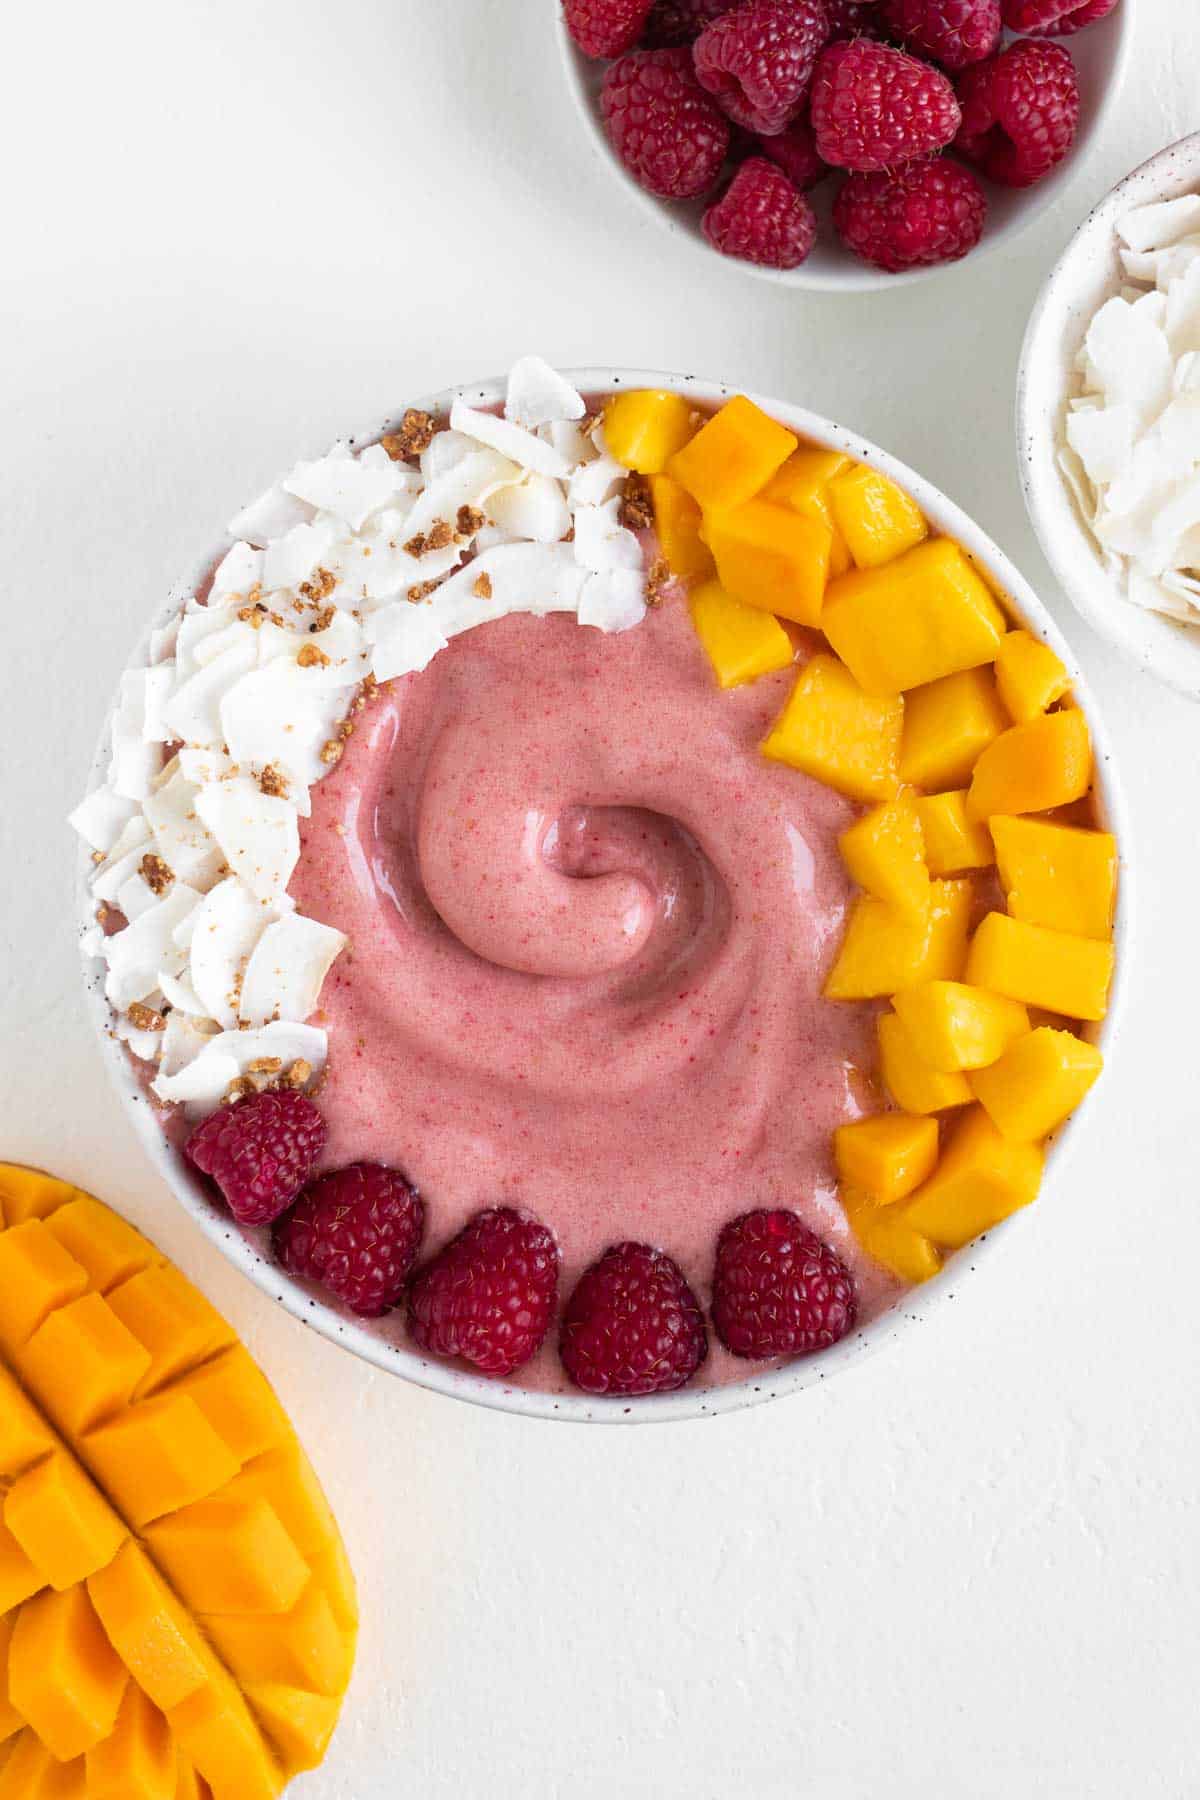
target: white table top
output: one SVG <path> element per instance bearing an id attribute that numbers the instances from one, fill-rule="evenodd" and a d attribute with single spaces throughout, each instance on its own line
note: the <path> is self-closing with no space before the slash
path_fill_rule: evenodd
<path id="1" fill-rule="evenodd" d="M 792 1800 L 792 1796 L 1167 1797 L 1196 1792 L 1200 1438 L 1193 1275 L 1200 1248 L 1194 1167 L 1196 992 L 1190 969 L 1200 857 L 1191 786 L 1200 714 L 1117 663 L 1056 595 L 1021 508 L 1012 445 L 1012 384 L 1024 323 L 1041 278 L 1085 207 L 1142 157 L 1199 124 L 1200 11 L 1177 0 L 1141 0 L 1132 75 L 1110 140 L 1014 253 L 878 299 L 789 296 L 663 236 L 628 200 L 582 142 L 557 73 L 548 0 L 203 0 L 189 6 L 24 3 L 5 22 L 5 239 L 0 254 L 0 582 L 5 600 L 1 1153 L 91 1184 L 148 1229 L 233 1319 L 288 1404 L 339 1510 L 365 1602 L 359 1668 L 328 1764 L 297 1788 L 312 1800 L 509 1800 Z M 161 1190 L 109 1090 L 82 1006 L 68 892 L 75 845 L 60 822 L 79 793 L 105 699 L 150 609 L 234 507 L 295 455 L 420 391 L 495 370 L 532 348 L 556 361 L 686 366 L 835 414 L 928 473 L 986 526 L 1041 588 L 1078 650 L 1111 726 L 1138 828 L 1142 914 L 1132 1001 L 1102 1101 L 1054 1205 L 1035 1209 L 968 1291 L 894 1350 L 818 1391 L 721 1421 L 620 1432 L 539 1424 L 468 1409 L 367 1370 L 294 1323 L 228 1267 Z"/>

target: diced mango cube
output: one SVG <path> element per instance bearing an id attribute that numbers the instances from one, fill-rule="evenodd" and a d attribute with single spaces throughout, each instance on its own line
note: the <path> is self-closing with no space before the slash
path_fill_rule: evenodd
<path id="1" fill-rule="evenodd" d="M 857 465 L 837 475 L 830 483 L 829 493 L 836 523 L 858 569 L 873 569 L 894 560 L 923 541 L 929 533 L 924 516 L 909 495 L 879 471 L 865 465 Z"/>
<path id="2" fill-rule="evenodd" d="M 942 876 L 990 866 L 996 859 L 988 824 L 969 818 L 966 805 L 967 794 L 964 789 L 917 798 L 917 808 L 923 832 L 927 865 L 932 876 Z"/>
<path id="3" fill-rule="evenodd" d="M 966 978 L 971 983 L 1047 1011 L 1082 1020 L 1097 1021 L 1105 1016 L 1114 960 L 1112 944 L 1051 930 L 993 912 L 987 915 L 977 929 L 969 951 Z"/>
<path id="4" fill-rule="evenodd" d="M 972 1097 L 965 1075 L 941 1073 L 922 1061 L 905 1026 L 895 1013 L 880 1015 L 877 1024 L 881 1078 L 891 1098 L 907 1113 L 931 1114 L 969 1103 Z"/>
<path id="5" fill-rule="evenodd" d="M 1065 805 L 1086 795 L 1092 781 L 1092 752 L 1087 722 L 1082 712 L 1075 709 L 1049 713 L 1008 729 L 984 750 L 975 767 L 968 794 L 968 812 L 974 819 L 989 819 L 994 815 L 1039 812 Z"/>
<path id="6" fill-rule="evenodd" d="M 899 785 L 897 770 L 903 721 L 903 700 L 869 698 L 842 664 L 828 655 L 817 655 L 803 668 L 784 709 L 761 748 L 766 756 L 800 769 L 852 798 L 868 802 L 892 798 Z"/>
<path id="7" fill-rule="evenodd" d="M 13 1704 L 53 1755 L 65 1762 L 83 1754 L 112 1732 L 129 1678 L 125 1666 L 112 1647 L 82 1584 L 61 1592 L 46 1591 L 25 1603 L 14 1624 L 9 1655 L 9 1692 Z"/>
<path id="8" fill-rule="evenodd" d="M 906 1223 L 899 1215 L 903 1209 L 893 1206 L 879 1207 L 869 1196 L 843 1186 L 840 1195 L 847 1218 L 858 1241 L 867 1254 L 904 1282 L 918 1284 L 935 1276 L 942 1267 L 941 1253 L 931 1241 Z"/>
<path id="9" fill-rule="evenodd" d="M 856 570 L 829 584 L 820 624 L 833 647 L 865 692 L 876 696 L 893 695 L 959 671 L 991 662 L 1005 629 L 1005 620 L 991 593 L 958 545 L 945 538 L 928 541 L 878 569 Z"/>
<path id="10" fill-rule="evenodd" d="M 13 1706 L 8 1696 L 8 1657 L 14 1616 L 0 1617 L 0 1744 L 7 1742 L 22 1728 L 24 1721 Z"/>
<path id="11" fill-rule="evenodd" d="M 1041 1026 L 1011 1046 L 997 1062 L 969 1077 L 972 1090 L 1004 1137 L 1034 1142 L 1048 1136 L 1076 1109 L 1102 1071 L 1103 1059 L 1097 1047 L 1066 1031 Z"/>
<path id="12" fill-rule="evenodd" d="M 47 1579 L 30 1559 L 7 1527 L 0 1523 L 0 1614 L 7 1613 L 47 1586 Z"/>
<path id="13" fill-rule="evenodd" d="M 938 1157 L 938 1126 L 935 1118 L 897 1113 L 883 1113 L 837 1127 L 834 1133 L 835 1162 L 841 1182 L 863 1191 L 882 1206 L 893 1203 L 912 1193 L 933 1171 Z"/>
<path id="14" fill-rule="evenodd" d="M 1111 834 L 1032 818 L 997 815 L 990 820 L 1001 884 L 1006 892 L 1009 914 L 1016 919 L 1087 937 L 1106 939 L 1111 936 L 1117 881 L 1118 859 L 1116 840 Z"/>
<path id="15" fill-rule="evenodd" d="M 604 408 L 603 425 L 605 442 L 611 455 L 628 469 L 644 474 L 656 474 L 664 471 L 669 461 L 695 434 L 696 420 L 691 403 L 683 396 L 674 392 L 657 390 L 639 390 L 616 394 L 609 399 Z"/>
<path id="16" fill-rule="evenodd" d="M 275 1800 L 285 1783 L 285 1777 L 273 1758 L 243 1697 L 231 1679 L 214 1663 L 210 1681 L 167 1712 L 168 1722 L 184 1751 L 212 1789 L 213 1800 Z"/>
<path id="17" fill-rule="evenodd" d="M 292 1442 L 266 1453 L 247 1465 L 221 1498 L 243 1499 L 260 1495 L 268 1501 L 303 1556 L 308 1560 L 338 1539 L 337 1527 L 327 1500 L 314 1471 L 297 1443 Z"/>
<path id="18" fill-rule="evenodd" d="M 49 1313 L 86 1292 L 87 1275 L 39 1219 L 31 1219 L 0 1234 L 0 1347 L 10 1354 L 32 1335 Z"/>
<path id="19" fill-rule="evenodd" d="M 21 1165 L 0 1163 L 0 1215 L 7 1228 L 34 1219 L 46 1218 L 76 1197 L 77 1191 L 70 1184 L 39 1171 Z"/>
<path id="20" fill-rule="evenodd" d="M 299 1688 L 275 1684 L 264 1684 L 247 1688 L 247 1696 L 258 1723 L 279 1757 L 285 1773 L 289 1777 L 316 1767 L 323 1759 L 338 1716 L 338 1701 Z"/>
<path id="21" fill-rule="evenodd" d="M 957 1123 L 934 1174 L 900 1210 L 903 1220 L 945 1250 L 962 1246 L 1036 1198 L 1044 1159 L 1035 1146 L 1004 1139 L 981 1106 L 972 1106 Z"/>
<path id="22" fill-rule="evenodd" d="M 1039 716 L 1067 693 L 1070 687 L 1070 677 L 1056 652 L 1024 630 L 1013 630 L 1006 634 L 997 650 L 995 663 L 997 684 L 1001 698 L 1011 718 L 1019 724 Z"/>
<path id="23" fill-rule="evenodd" d="M 793 644 L 779 621 L 770 614 L 732 598 L 717 581 L 707 581 L 693 590 L 689 603 L 694 627 L 722 688 L 733 687 L 789 666 L 794 658 Z"/>
<path id="24" fill-rule="evenodd" d="M 219 1437 L 241 1465 L 290 1440 L 292 1434 L 287 1416 L 268 1381 L 243 1346 L 236 1345 L 175 1382 L 171 1392 L 191 1398 Z"/>
<path id="25" fill-rule="evenodd" d="M 307 1565 L 268 1502 L 259 1497 L 242 1500 L 212 1499 L 182 1509 L 149 1526 L 144 1534 L 151 1552 L 188 1605 L 195 1611 L 209 1613 L 272 1614 L 288 1612 L 298 1601 L 311 1576 Z"/>
<path id="26" fill-rule="evenodd" d="M 335 1618 L 343 1631 L 349 1634 L 356 1632 L 359 1621 L 359 1613 L 356 1584 L 350 1561 L 340 1536 L 336 1536 L 323 1551 L 307 1554 L 315 1578 L 326 1594 Z"/>
<path id="27" fill-rule="evenodd" d="M 55 1436 L 12 1375 L 0 1364 L 0 1479 L 11 1478 L 48 1453 L 55 1445 Z"/>
<path id="28" fill-rule="evenodd" d="M 175 1795 L 173 1800 L 212 1800 L 211 1789 L 180 1750 L 178 1758 Z"/>
<path id="29" fill-rule="evenodd" d="M 702 579 L 716 571 L 712 553 L 701 537 L 702 514 L 697 503 L 677 481 L 667 475 L 651 475 L 649 481 L 659 547 L 673 575 L 687 581 Z"/>
<path id="30" fill-rule="evenodd" d="M 14 1358 L 25 1383 L 64 1433 L 75 1434 L 85 1432 L 128 1403 L 151 1363 L 150 1353 L 130 1334 L 101 1295 L 91 1292 L 50 1314 Z"/>
<path id="31" fill-rule="evenodd" d="M 108 1566 L 88 1579 L 88 1592 L 107 1635 L 137 1683 L 161 1709 L 166 1712 L 207 1683 L 212 1657 L 197 1627 L 138 1544 L 128 1539 Z"/>
<path id="32" fill-rule="evenodd" d="M 331 1696 L 341 1693 L 348 1677 L 351 1652 L 350 1642 L 338 1627 L 328 1599 L 317 1583 L 312 1582 L 289 1612 L 269 1616 L 203 1615 L 202 1623 L 217 1652 L 243 1685 L 276 1684 L 297 1686 Z"/>
<path id="33" fill-rule="evenodd" d="M 177 1750 L 164 1716 L 132 1681 L 126 1691 L 112 1735 L 87 1752 L 86 1771 L 88 1800 L 175 1800 L 177 1781 Z"/>
<path id="34" fill-rule="evenodd" d="M 25 1730 L 15 1740 L 0 1772 L 0 1800 L 85 1800 L 86 1788 L 85 1762 L 82 1756 L 67 1762 L 59 1761 L 41 1742 L 33 1730 Z"/>
<path id="35" fill-rule="evenodd" d="M 989 669 L 974 668 L 946 676 L 907 693 L 900 766 L 901 779 L 930 791 L 958 786 L 969 780 L 979 754 L 1007 728 L 1008 721 L 997 694 L 994 677 Z"/>
<path id="36" fill-rule="evenodd" d="M 896 995 L 893 1005 L 922 1061 L 940 1072 L 953 1073 L 982 1068 L 997 1060 L 1014 1040 L 1029 1033 L 1030 1023 L 1025 1006 L 1001 995 L 955 981 L 938 980 L 924 983 Z"/>
<path id="37" fill-rule="evenodd" d="M 110 1288 L 162 1260 L 152 1244 L 109 1208 L 88 1195 L 79 1194 L 53 1213 L 47 1222 L 47 1228 L 87 1273 L 90 1287 L 100 1294 L 106 1294 Z"/>
<path id="38" fill-rule="evenodd" d="M 828 482 L 848 464 L 848 458 L 840 452 L 826 450 L 803 444 L 764 488 L 760 497 L 775 504 L 787 506 L 822 522 L 831 531 L 830 577 L 840 575 L 851 567 L 850 552 L 835 522 L 828 492 Z"/>
<path id="39" fill-rule="evenodd" d="M 815 626 L 819 623 L 828 576 L 832 537 L 829 528 L 816 518 L 756 498 L 731 510 L 706 515 L 704 531 L 722 585 L 734 599 L 802 625 Z"/>
<path id="40" fill-rule="evenodd" d="M 736 507 L 758 493 L 797 448 L 797 438 L 742 395 L 729 400 L 671 460 L 667 471 L 695 498 L 706 513 Z"/>
<path id="41" fill-rule="evenodd" d="M 905 912 L 923 915 L 928 906 L 930 895 L 929 873 L 925 863 L 922 831 L 913 795 L 904 794 L 874 809 L 839 836 L 839 848 L 849 875 L 865 891 Z"/>
<path id="42" fill-rule="evenodd" d="M 83 1441 L 83 1451 L 92 1468 L 136 1530 L 140 1530 L 157 1517 L 215 1493 L 238 1472 L 237 1461 L 189 1396 L 169 1394 L 135 1405 L 109 1423 L 94 1430 Z"/>
<path id="43" fill-rule="evenodd" d="M 4 1524 L 53 1588 L 61 1591 L 81 1581 L 108 1564 L 127 1535 L 126 1527 L 68 1451 L 61 1449 L 22 1475 L 9 1491 L 4 1503 Z"/>
<path id="44" fill-rule="evenodd" d="M 822 990 L 825 998 L 833 1000 L 859 1000 L 895 994 L 922 981 L 959 978 L 965 958 L 972 896 L 969 881 L 932 882 L 929 908 L 923 917 L 903 913 L 870 896 L 859 897 L 853 904 L 839 954 Z"/>
<path id="45" fill-rule="evenodd" d="M 151 1366 L 139 1383 L 135 1397 L 156 1391 L 176 1377 L 234 1341 L 233 1330 L 197 1289 L 171 1264 L 158 1264 L 139 1273 L 111 1291 L 107 1303 L 137 1341 L 150 1352 Z"/>

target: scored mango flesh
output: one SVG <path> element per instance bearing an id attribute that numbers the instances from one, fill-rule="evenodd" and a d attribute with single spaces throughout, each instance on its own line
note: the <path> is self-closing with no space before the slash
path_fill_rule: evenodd
<path id="1" fill-rule="evenodd" d="M 329 1506 L 276 1396 L 225 1320 L 142 1235 L 93 1197 L 39 1172 L 0 1165 L 0 1800 L 272 1800 L 295 1774 L 320 1763 L 335 1725 L 354 1659 L 358 1615 L 353 1577 Z"/>

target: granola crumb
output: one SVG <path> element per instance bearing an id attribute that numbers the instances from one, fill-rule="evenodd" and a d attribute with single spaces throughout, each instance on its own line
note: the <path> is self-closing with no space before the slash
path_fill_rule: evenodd
<path id="1" fill-rule="evenodd" d="M 156 896 L 161 896 L 174 881 L 173 871 L 161 856 L 148 852 L 141 858 L 140 869 L 141 875 L 146 884 Z"/>
<path id="2" fill-rule="evenodd" d="M 436 589 L 441 584 L 437 581 L 432 580 L 417 584 L 408 590 L 407 598 L 410 603 L 419 603 L 427 599 Z"/>
<path id="3" fill-rule="evenodd" d="M 405 554 L 418 559 L 424 555 L 430 546 L 428 537 L 422 533 L 417 533 L 403 544 L 403 550 Z"/>
<path id="4" fill-rule="evenodd" d="M 632 531 L 647 530 L 653 523 L 653 506 L 649 485 L 645 477 L 636 473 L 631 473 L 625 483 L 619 511 L 619 519 L 622 526 Z"/>
<path id="5" fill-rule="evenodd" d="M 326 599 L 337 585 L 337 577 L 329 570 L 319 566 L 311 579 L 298 585 L 298 593 L 307 601 L 313 604 L 317 604 Z"/>
<path id="6" fill-rule="evenodd" d="M 664 591 L 670 584 L 672 579 L 670 567 L 665 557 L 660 554 L 654 558 L 646 577 L 646 605 L 653 607 L 661 604 Z"/>
<path id="7" fill-rule="evenodd" d="M 286 797 L 288 792 L 288 783 L 286 778 L 274 763 L 269 763 L 263 769 L 259 778 L 259 789 L 265 795 L 276 797 Z"/>
<path id="8" fill-rule="evenodd" d="M 105 851 L 97 849 L 92 851 L 91 856 L 91 861 L 95 864 L 100 864 L 107 860 Z"/>
<path id="9" fill-rule="evenodd" d="M 458 508 L 456 519 L 456 530 L 458 535 L 464 537 L 473 537 L 485 527 L 486 516 L 477 508 L 464 504 Z"/>
<path id="10" fill-rule="evenodd" d="M 297 664 L 302 667 L 327 666 L 330 661 L 329 656 L 314 643 L 304 643 L 297 654 Z"/>
<path id="11" fill-rule="evenodd" d="M 446 519 L 436 519 L 428 535 L 428 546 L 430 550 L 437 550 L 446 548 L 453 543 L 455 536 L 455 530 Z"/>
<path id="12" fill-rule="evenodd" d="M 396 431 L 383 436 L 381 440 L 382 446 L 393 461 L 405 461 L 413 459 L 429 446 L 437 429 L 434 418 L 429 412 L 409 408 L 404 414 Z"/>
<path id="13" fill-rule="evenodd" d="M 322 632 L 328 629 L 335 619 L 337 610 L 334 606 L 330 605 L 322 608 L 317 614 L 309 628 L 313 632 Z"/>
<path id="14" fill-rule="evenodd" d="M 244 1098 L 257 1092 L 256 1083 L 247 1075 L 242 1075 L 235 1079 L 226 1090 L 222 1101 L 222 1105 L 231 1105 Z"/>
<path id="15" fill-rule="evenodd" d="M 490 576 L 485 572 L 481 572 L 474 582 L 472 592 L 477 597 L 485 600 L 493 598 L 493 588 Z"/>
<path id="16" fill-rule="evenodd" d="M 156 1033 L 164 1031 L 166 1023 L 164 1014 L 140 1002 L 134 1001 L 126 1009 L 130 1022 L 136 1029 Z"/>
<path id="17" fill-rule="evenodd" d="M 283 1068 L 282 1058 L 266 1056 L 254 1059 L 247 1066 L 246 1074 L 276 1074 Z"/>
<path id="18" fill-rule="evenodd" d="M 302 1059 L 297 1059 L 290 1065 L 284 1076 L 284 1080 L 288 1086 L 295 1088 L 301 1088 L 308 1082 L 312 1074 L 311 1064 Z"/>
<path id="19" fill-rule="evenodd" d="M 240 621 L 248 624 L 255 630 L 260 628 L 266 616 L 266 609 L 260 605 L 249 605 L 239 609 L 237 615 Z"/>
<path id="20" fill-rule="evenodd" d="M 344 751 L 344 743 L 339 739 L 330 739 L 324 745 L 320 753 L 320 759 L 323 764 L 331 766 L 339 761 Z"/>

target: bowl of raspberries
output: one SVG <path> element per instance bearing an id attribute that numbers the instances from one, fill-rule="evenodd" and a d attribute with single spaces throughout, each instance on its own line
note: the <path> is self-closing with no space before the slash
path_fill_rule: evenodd
<path id="1" fill-rule="evenodd" d="M 671 228 L 775 281 L 806 288 L 865 289 L 914 278 L 1011 236 L 1040 212 L 1094 142 L 1118 90 L 1130 39 L 1131 0 L 560 0 L 559 31 L 569 83 L 592 138 L 628 187 Z"/>

